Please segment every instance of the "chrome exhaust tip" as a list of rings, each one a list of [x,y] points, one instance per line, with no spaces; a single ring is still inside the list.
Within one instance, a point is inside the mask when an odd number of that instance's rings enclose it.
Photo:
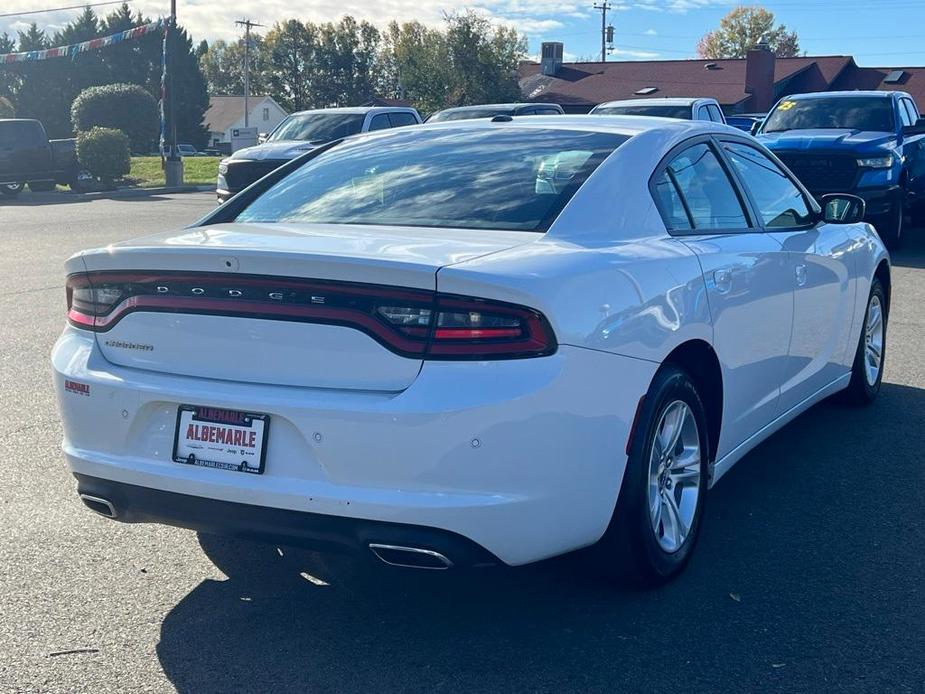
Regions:
[[[380,560],[386,564],[397,567],[436,570],[445,570],[450,568],[454,565],[446,556],[436,551],[418,548],[374,543],[370,543],[369,548]]]
[[[109,500],[81,493],[79,497],[89,509],[101,515],[111,519],[117,518],[117,513],[113,505]]]

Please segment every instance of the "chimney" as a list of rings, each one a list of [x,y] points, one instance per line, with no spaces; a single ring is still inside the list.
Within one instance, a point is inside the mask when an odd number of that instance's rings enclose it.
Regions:
[[[550,76],[556,76],[562,67],[564,45],[560,42],[545,42],[541,44],[541,71],[543,75]]]
[[[774,86],[775,58],[766,41],[762,40],[752,49],[748,51],[746,59],[746,77],[745,92],[751,95],[750,110],[756,112],[767,112],[774,104]]]

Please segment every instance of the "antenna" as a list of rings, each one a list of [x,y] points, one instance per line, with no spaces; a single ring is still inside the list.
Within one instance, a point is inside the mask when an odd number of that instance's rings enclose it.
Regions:
[[[248,19],[234,21],[236,25],[241,25],[245,27],[244,56],[244,128],[249,127],[249,74],[250,66],[249,59],[250,37],[250,31],[252,27],[263,27],[264,25],[253,22]]]

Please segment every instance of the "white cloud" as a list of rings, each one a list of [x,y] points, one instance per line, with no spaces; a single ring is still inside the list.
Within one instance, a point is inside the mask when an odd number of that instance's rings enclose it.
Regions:
[[[660,56],[661,55],[657,52],[637,50],[621,49],[616,47],[611,50],[611,55],[615,55],[635,59],[652,59]]]
[[[493,18],[516,26],[522,31],[530,33],[554,30],[564,26],[559,18],[564,16],[587,17],[587,3],[567,0],[483,0],[476,6],[469,0],[383,0],[373,3],[357,0],[311,0],[307,3],[294,5],[290,0],[263,0],[245,7],[237,3],[221,3],[216,0],[181,0],[178,4],[178,20],[192,35],[195,40],[233,39],[241,36],[241,29],[234,24],[235,20],[247,18],[270,27],[276,22],[295,17],[304,21],[335,21],[347,14],[383,26],[391,20],[404,21],[416,20],[429,24],[441,24],[445,12],[461,11],[472,8],[483,10]],[[78,16],[81,10],[0,18],[0,34],[7,32],[15,36],[17,31],[25,30],[32,21],[53,33]],[[166,0],[139,0],[129,3],[134,11],[139,10],[146,16],[155,18],[164,14],[169,6]],[[1,0],[4,13],[35,10],[35,0]],[[106,14],[117,6],[95,8],[99,14]]]
[[[644,35],[654,36],[658,34],[658,32],[654,29],[650,28],[644,32],[646,34]]]

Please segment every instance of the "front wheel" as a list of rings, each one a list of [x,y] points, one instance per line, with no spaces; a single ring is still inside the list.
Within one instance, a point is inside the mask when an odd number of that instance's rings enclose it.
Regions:
[[[683,569],[690,557],[699,534],[708,482],[709,445],[705,410],[695,385],[686,371],[667,364],[657,374],[643,402],[633,439],[616,510],[601,546],[604,564],[609,571],[638,584],[657,585],[668,581]]]
[[[13,183],[11,184],[6,184],[0,185],[0,193],[9,197],[15,197],[23,190],[24,184],[20,183]]]

